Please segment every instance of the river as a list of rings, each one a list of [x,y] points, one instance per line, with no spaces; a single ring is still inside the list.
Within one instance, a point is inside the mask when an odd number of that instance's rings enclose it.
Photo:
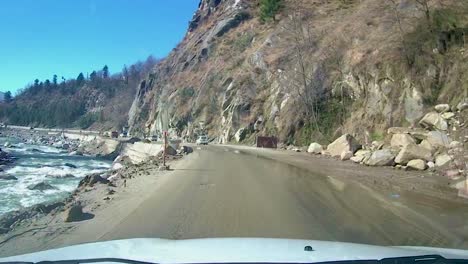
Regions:
[[[107,170],[112,166],[110,161],[87,156],[70,156],[66,150],[56,148],[48,146],[26,144],[14,139],[8,138],[0,137],[0,145],[2,149],[17,158],[15,162],[9,166],[3,168],[2,174],[15,176],[18,180],[0,180],[0,216],[8,212],[42,203],[49,203],[59,201],[67,197],[70,193],[74,191],[80,180],[88,174],[100,172]],[[31,190],[27,188],[43,182],[51,185],[53,189],[41,191],[37,190]],[[11,142],[11,147],[4,147],[5,142]]]

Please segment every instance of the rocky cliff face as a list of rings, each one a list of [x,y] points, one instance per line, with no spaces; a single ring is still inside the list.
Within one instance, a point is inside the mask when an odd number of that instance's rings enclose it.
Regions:
[[[426,109],[440,101],[454,104],[468,96],[467,54],[465,48],[467,25],[467,4],[459,1],[447,1],[444,7],[430,1],[429,18],[416,1],[402,1],[397,6],[384,1],[365,0],[361,1],[283,1],[283,9],[270,22],[261,23],[259,19],[259,2],[244,0],[202,0],[184,39],[140,84],[129,114],[129,124],[133,134],[155,134],[167,129],[180,136],[193,137],[197,127],[203,125],[211,136],[220,142],[252,140],[255,135],[273,135],[288,143],[303,144],[313,140],[329,141],[345,131],[367,141],[378,136],[390,126],[417,124]]]

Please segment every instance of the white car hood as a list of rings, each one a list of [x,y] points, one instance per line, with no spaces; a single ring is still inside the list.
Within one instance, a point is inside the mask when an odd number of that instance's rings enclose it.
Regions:
[[[425,255],[440,255],[446,258],[457,259],[468,259],[468,251],[462,250],[415,247],[384,247],[347,243],[306,240],[274,239],[248,238],[219,238],[215,239],[170,240],[158,239],[132,239],[101,242],[72,246],[29,254],[0,259],[0,262],[17,261],[33,262],[82,259],[111,258],[129,259],[133,260],[156,263],[211,263],[240,262],[272,262],[309,263],[346,260],[379,260],[383,258]],[[306,246],[312,247],[313,251],[304,251]]]

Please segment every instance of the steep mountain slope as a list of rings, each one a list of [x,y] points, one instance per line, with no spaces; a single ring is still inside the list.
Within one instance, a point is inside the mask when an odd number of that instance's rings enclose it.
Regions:
[[[281,11],[265,23],[260,22],[261,0],[202,0],[184,39],[140,84],[129,114],[129,124],[134,134],[158,133],[167,128],[184,137],[194,137],[195,128],[202,122],[211,137],[215,137],[221,142],[236,140],[252,141],[255,135],[273,135],[287,143],[304,144],[312,140],[329,141],[344,131],[365,139],[381,137],[382,131],[391,126],[416,124],[427,108],[438,102],[456,103],[468,95],[468,56],[465,52],[468,28],[468,2],[459,0],[434,1],[316,0],[283,0]]]

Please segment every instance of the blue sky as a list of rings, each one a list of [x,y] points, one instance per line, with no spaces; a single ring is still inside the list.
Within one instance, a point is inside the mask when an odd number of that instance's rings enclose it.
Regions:
[[[199,0],[2,0],[0,10],[0,91],[14,91],[37,79],[52,79],[53,74],[67,78],[74,78],[81,72],[87,73],[95,69],[100,69],[107,64],[111,73],[120,71],[124,64],[128,65],[138,60],[144,60],[150,55],[160,58],[168,54],[184,36],[190,20],[198,5]]]

